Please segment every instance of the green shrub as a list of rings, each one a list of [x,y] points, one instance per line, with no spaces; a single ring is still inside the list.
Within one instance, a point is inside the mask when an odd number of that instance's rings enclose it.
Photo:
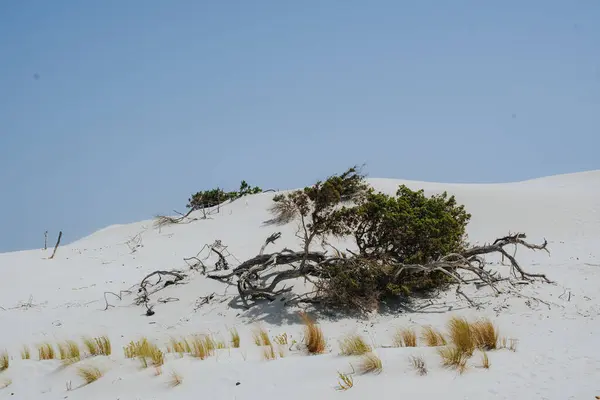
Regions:
[[[262,189],[259,187],[252,187],[248,185],[246,181],[242,181],[238,191],[226,192],[219,188],[198,192],[192,195],[192,196],[188,201],[187,208],[191,208],[195,210],[212,207],[223,203],[227,201],[236,199],[248,195],[261,193]]]

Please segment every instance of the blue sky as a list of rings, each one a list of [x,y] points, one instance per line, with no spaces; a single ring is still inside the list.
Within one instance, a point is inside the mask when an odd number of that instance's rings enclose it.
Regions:
[[[234,190],[242,179],[265,188],[295,188],[364,162],[370,176],[450,182],[503,182],[600,168],[600,1],[584,1],[353,1],[264,1],[106,0],[100,1],[24,0],[0,3],[0,251],[42,247],[44,230],[49,230],[52,240],[63,229],[65,244],[110,224],[132,222],[177,209],[183,211],[190,193],[217,186]]]

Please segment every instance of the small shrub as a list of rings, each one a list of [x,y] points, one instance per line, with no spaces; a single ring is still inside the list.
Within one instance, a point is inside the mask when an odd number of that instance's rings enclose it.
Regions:
[[[499,337],[499,333],[497,329],[490,320],[486,319],[471,324],[472,333],[475,343],[476,347],[485,350],[494,350],[498,348]]]
[[[466,369],[469,355],[456,346],[448,346],[446,347],[442,347],[438,349],[438,353],[442,359],[442,365],[447,368],[453,368],[457,370],[462,374]]]
[[[444,336],[441,332],[436,331],[433,327],[429,326],[425,326],[423,330],[421,337],[424,342],[425,342],[426,346],[433,347],[446,346],[447,342]]]
[[[367,353],[362,356],[360,361],[359,368],[359,372],[362,374],[372,373],[379,374],[383,368],[381,359],[374,353]]]
[[[1,372],[9,368],[10,362],[9,356],[8,352],[4,351],[2,352],[0,352],[0,372]]]
[[[231,342],[233,347],[235,348],[239,348],[240,346],[240,337],[238,332],[237,329],[233,328],[230,332],[231,338]]]
[[[490,367],[490,363],[489,358],[486,352],[483,352],[482,355],[482,368],[489,369]]]
[[[417,336],[415,331],[411,329],[401,329],[396,332],[394,336],[393,343],[395,347],[417,347]]]
[[[183,377],[178,373],[174,371],[173,371],[170,376],[170,379],[168,383],[170,387],[175,387],[181,385],[183,381]]]
[[[86,385],[91,383],[97,380],[103,376],[103,372],[97,367],[93,366],[81,366],[77,368],[77,373],[84,381]]]
[[[357,335],[349,335],[340,342],[340,346],[341,354],[345,356],[351,356],[362,355],[371,352],[372,350],[371,346],[365,342],[365,341],[361,336]]]
[[[21,351],[21,357],[23,360],[27,360],[31,359],[31,353],[29,347],[26,345],[24,345]]]
[[[305,326],[304,331],[304,339],[307,350],[310,354],[323,354],[326,350],[326,340],[323,333],[321,329],[306,313],[302,312],[301,317],[303,321]]]
[[[55,359],[56,357],[55,349],[53,347],[50,343],[44,343],[38,346],[38,354],[39,360],[48,360]]]
[[[476,348],[476,344],[471,325],[465,318],[453,317],[448,321],[449,336],[452,343],[459,351],[469,356],[473,354],[474,349]]]
[[[416,371],[422,376],[426,375],[428,372],[424,359],[422,357],[418,357],[412,356],[410,359],[411,364]]]

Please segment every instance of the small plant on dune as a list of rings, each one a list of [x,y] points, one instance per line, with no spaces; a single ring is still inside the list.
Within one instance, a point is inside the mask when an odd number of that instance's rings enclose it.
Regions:
[[[21,351],[21,357],[23,360],[27,360],[31,359],[31,353],[29,347],[26,345],[24,345]]]
[[[68,341],[58,343],[59,357],[63,362],[64,364],[68,365],[76,362],[81,359],[81,354],[79,346],[76,342],[71,340],[66,340]]]
[[[372,350],[371,346],[359,335],[349,335],[340,342],[340,353],[345,356],[351,356],[362,355],[371,352]]]
[[[422,376],[426,375],[428,372],[424,359],[421,357],[411,356],[410,359],[411,364],[414,369]]]
[[[51,344],[49,343],[44,343],[38,346],[38,356],[39,360],[51,360],[56,358],[56,355],[55,350]]]
[[[509,345],[508,349],[511,351],[516,352],[517,348],[518,339],[512,339],[512,338],[508,341],[510,342]]]
[[[154,344],[149,342],[146,338],[143,338],[137,342],[131,342],[124,348],[125,358],[139,358],[143,368],[148,368],[148,359],[150,359],[153,366],[160,366],[164,364],[164,353]]]
[[[216,349],[221,350],[223,350],[229,348],[226,343],[225,341],[221,340],[216,340],[215,343]]]
[[[103,372],[97,367],[93,366],[81,366],[77,368],[77,373],[84,381],[86,385],[91,383],[97,380],[103,376]]]
[[[268,361],[270,360],[274,360],[277,358],[274,347],[271,343],[270,345],[264,347],[263,352],[263,359]]]
[[[417,337],[416,332],[412,329],[399,329],[395,334],[393,339],[393,343],[395,347],[417,347]]]
[[[455,369],[462,374],[466,370],[467,366],[467,362],[470,356],[459,348],[455,346],[446,346],[438,349],[438,353],[442,359],[442,365],[447,368],[451,368]]]
[[[274,341],[276,343],[281,346],[286,346],[289,344],[288,339],[287,333],[285,333],[275,336]]]
[[[204,335],[194,335],[190,340],[191,355],[202,360],[214,355],[215,353],[216,344],[210,336]]]
[[[465,318],[453,317],[448,321],[449,338],[453,345],[461,352],[470,357],[476,347],[475,339],[471,325]]]
[[[489,358],[486,352],[483,352],[482,355],[482,368],[489,369],[490,367],[490,363]]]
[[[235,348],[239,348],[240,346],[240,337],[238,332],[237,329],[233,328],[230,330],[231,342],[232,346]]]
[[[2,352],[0,352],[0,372],[4,371],[4,370],[8,369],[9,365],[10,365],[10,361],[8,352],[4,351]]]
[[[310,354],[323,354],[326,350],[326,341],[323,333],[321,329],[306,313],[303,312],[300,314],[305,326],[304,331],[304,339],[307,350]]]
[[[425,326],[422,333],[421,338],[425,343],[429,347],[433,347],[446,346],[447,342],[444,336],[441,332],[437,331],[431,326]]]
[[[102,336],[100,337],[92,338],[88,337],[84,337],[83,340],[84,345],[88,352],[90,356],[94,356],[103,355],[107,356],[111,355],[112,351],[111,342],[107,336]]]
[[[0,382],[0,389],[4,389],[11,385],[12,384],[12,380],[10,379],[6,379]]]
[[[364,374],[370,373],[379,374],[383,368],[381,359],[374,353],[367,353],[362,356],[360,361],[359,368],[359,373]]]
[[[510,338],[512,339],[508,339],[505,337],[501,339],[500,340],[499,349],[507,349],[511,351],[516,352],[518,339],[517,341],[517,339]]]
[[[170,353],[178,353],[181,357],[185,353],[191,353],[191,348],[187,340],[183,339],[170,338],[170,341],[168,346],[167,347],[167,351]]]
[[[499,334],[498,330],[490,320],[486,319],[471,324],[472,334],[476,347],[483,350],[494,350],[498,348],[499,342]]]
[[[180,385],[183,381],[183,377],[178,373],[174,371],[173,371],[170,376],[170,379],[168,383],[170,387],[175,387]]]
[[[337,390],[344,391],[349,389],[353,387],[353,379],[351,375],[352,374],[345,374],[338,371],[338,385],[336,388]],[[354,367],[353,369],[353,374],[354,372]]]
[[[270,346],[272,343],[267,331],[264,328],[260,327],[253,332],[253,337],[254,341],[257,346]]]

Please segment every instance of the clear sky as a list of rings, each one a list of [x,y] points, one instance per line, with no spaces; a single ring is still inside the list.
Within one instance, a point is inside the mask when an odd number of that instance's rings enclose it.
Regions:
[[[61,229],[65,244],[111,224],[132,222],[177,209],[184,212],[189,193],[218,186],[232,191],[242,179],[265,188],[295,188],[364,162],[370,176],[449,182],[503,182],[600,168],[600,0],[404,1],[305,0],[297,1],[104,0],[100,1],[23,0],[0,2],[0,251],[42,247],[44,230],[49,230],[52,243]]]

